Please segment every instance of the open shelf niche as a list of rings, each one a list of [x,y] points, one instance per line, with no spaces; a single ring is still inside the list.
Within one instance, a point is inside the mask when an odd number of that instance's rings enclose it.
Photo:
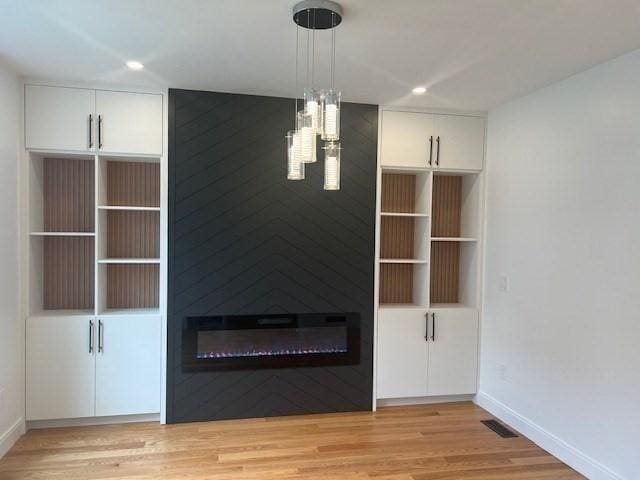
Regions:
[[[380,233],[380,303],[386,305],[398,304],[419,305],[428,305],[428,296],[429,220],[431,175],[428,171],[403,169],[383,169],[382,174]]]
[[[116,158],[101,158],[99,162],[100,170],[100,185],[98,198],[99,240],[98,247],[99,281],[99,312],[104,313],[133,309],[157,309],[159,305],[160,222],[160,163]]]
[[[480,178],[478,173],[455,174],[438,172],[434,174],[433,183],[430,264],[430,299],[432,307],[459,305],[477,307],[478,257],[478,240],[480,225],[479,216],[481,201]]]
[[[65,314],[92,314],[94,309],[95,255],[95,168],[94,155],[49,156],[30,153],[29,158],[29,216],[30,250],[29,273],[30,289],[29,308],[30,314],[37,314],[61,312]]]

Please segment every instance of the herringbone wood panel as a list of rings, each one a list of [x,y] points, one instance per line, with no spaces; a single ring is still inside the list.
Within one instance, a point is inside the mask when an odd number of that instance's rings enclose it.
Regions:
[[[290,99],[179,90],[170,90],[169,185],[169,308],[168,417],[171,422],[362,410],[371,409],[372,389],[373,293],[376,159],[377,153],[377,107],[372,105],[342,104],[342,190],[335,192],[324,192],[322,151],[318,149],[319,163],[307,166],[307,179],[302,182],[286,181],[284,133],[293,126],[294,101]],[[192,373],[181,372],[181,332],[183,319],[189,316],[313,312],[361,312],[361,364],[350,366]]]

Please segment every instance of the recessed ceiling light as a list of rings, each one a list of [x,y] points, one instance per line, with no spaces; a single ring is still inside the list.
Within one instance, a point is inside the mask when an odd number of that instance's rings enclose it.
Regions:
[[[126,62],[126,64],[129,69],[138,71],[143,69],[145,67],[144,66],[141,62],[133,60],[130,60]]]
[[[421,95],[425,93],[427,89],[423,86],[421,86],[413,88],[412,93],[417,95]]]

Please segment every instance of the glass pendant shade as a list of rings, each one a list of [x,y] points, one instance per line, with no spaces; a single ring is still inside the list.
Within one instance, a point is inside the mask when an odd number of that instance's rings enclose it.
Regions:
[[[303,180],[305,177],[305,166],[301,159],[300,142],[300,136],[298,132],[291,130],[286,134],[287,148],[287,155],[288,169],[287,178],[290,180]]]
[[[323,97],[322,106],[322,118],[323,122],[322,135],[322,140],[329,141],[338,141],[340,138],[340,93],[333,90],[328,90]]]
[[[305,178],[306,163],[317,163],[318,150],[321,146],[324,152],[324,190],[340,190],[340,164],[341,160],[340,129],[341,94],[335,86],[336,40],[336,27],[342,23],[342,7],[335,2],[328,0],[300,0],[293,8],[293,20],[296,25],[295,64],[294,128],[286,134],[287,144],[288,179],[301,180]],[[330,89],[325,90],[324,85],[317,84],[316,45],[316,31],[329,31],[331,43],[328,52],[330,56],[328,74]],[[300,64],[306,77],[301,90],[299,80],[301,71]],[[300,46],[300,28],[306,29],[306,33]],[[300,96],[304,105],[299,110]],[[303,64],[299,62],[301,51]]]
[[[323,147],[324,151],[325,172],[324,179],[324,190],[340,190],[340,154],[341,148],[339,142],[329,142]]]
[[[311,114],[312,120],[312,127],[316,133],[320,133],[322,125],[321,115],[322,111],[321,104],[321,92],[317,90],[309,88],[304,89],[304,104],[305,112]]]
[[[300,149],[302,162],[307,163],[312,163],[316,162],[316,133],[312,126],[312,115],[306,111],[302,111],[297,113],[297,131],[300,138]]]

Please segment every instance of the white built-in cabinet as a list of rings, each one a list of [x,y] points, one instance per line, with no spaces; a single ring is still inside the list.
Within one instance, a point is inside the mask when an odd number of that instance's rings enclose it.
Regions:
[[[26,343],[27,372],[26,405],[28,420],[42,420],[151,413],[160,411],[160,360],[161,324],[159,316],[143,316],[123,317],[63,316],[47,315],[27,318]]]
[[[58,150],[64,150],[81,152],[93,150],[93,130],[95,123],[95,90],[75,88],[66,88],[45,86],[27,85],[25,89],[25,145],[27,149]]]
[[[379,398],[396,398],[459,395],[476,393],[477,374],[478,314],[477,309],[461,308],[445,308],[426,311],[415,308],[381,308],[378,318],[378,388],[377,393]]]
[[[161,165],[163,161],[163,95],[35,85],[25,85],[25,160],[28,179],[25,196],[28,207],[26,286],[28,301],[26,325],[26,420],[41,420],[159,413],[161,400],[162,318],[160,307],[162,292],[160,269],[166,264],[166,254],[161,251]]]
[[[383,127],[380,142],[381,142],[380,159],[382,164],[390,166],[399,166],[427,168],[429,162],[433,163],[435,131],[434,116],[424,113],[393,111],[383,111],[382,116]]]
[[[162,111],[163,105],[162,95],[156,94],[45,86],[41,85],[26,85],[25,90],[25,145],[27,149],[48,151],[97,152],[116,154],[147,155],[162,155],[163,144]]]
[[[26,400],[27,420],[85,417],[95,416],[95,364],[93,332],[94,318],[89,316],[59,316],[51,315],[42,318],[28,317],[26,324]]]
[[[95,356],[96,360],[96,416],[121,415],[154,412],[159,411],[160,385],[160,363],[161,323],[158,317],[141,315],[134,318],[123,316],[107,316],[98,318],[98,334],[96,339],[98,343]]]
[[[162,99],[161,95],[112,91],[96,90],[96,109],[98,121],[98,150],[107,153],[135,153],[141,155],[160,155],[162,151]]]
[[[379,310],[377,333],[378,340],[377,359],[377,398],[420,397],[428,395],[427,384],[428,365],[427,326],[427,313],[417,309],[396,308],[398,309],[383,309]]]
[[[465,170],[481,170],[483,166],[484,150],[485,118],[476,116],[433,114],[418,112],[393,111],[385,110],[382,114],[382,128],[380,157],[383,165],[389,166]]]
[[[376,394],[378,399],[441,397],[474,394],[477,388],[479,324],[480,271],[483,183],[482,174],[485,137],[485,120],[482,116],[384,110],[380,114],[381,125],[378,249],[378,301],[376,367]]]
[[[478,358],[478,340],[479,330],[477,309],[463,308],[443,308],[430,310],[427,314],[430,318],[429,333],[427,338],[428,350],[427,394],[433,396],[471,394],[476,392],[477,384]]]

